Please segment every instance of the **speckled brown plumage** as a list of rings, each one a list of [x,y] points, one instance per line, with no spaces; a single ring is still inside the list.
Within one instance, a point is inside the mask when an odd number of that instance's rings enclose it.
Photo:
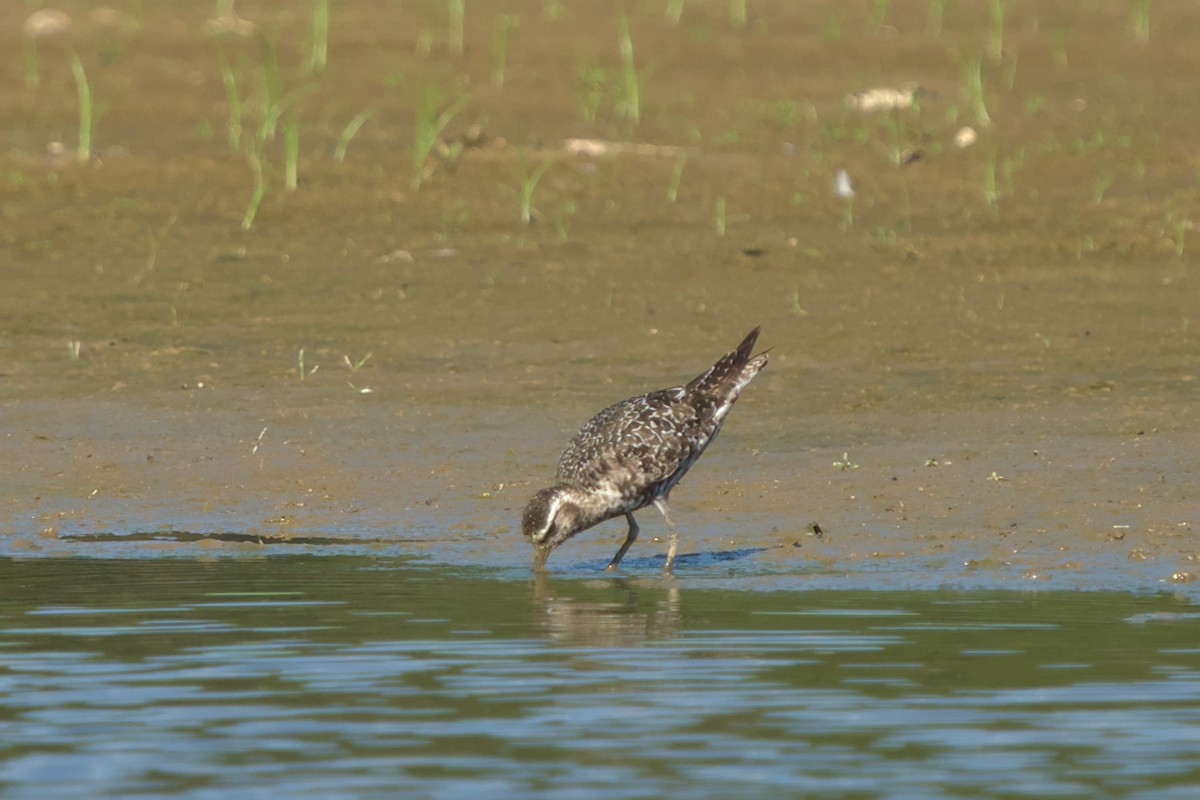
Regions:
[[[747,383],[767,364],[767,353],[750,356],[760,329],[755,327],[738,347],[688,384],[627,399],[600,412],[581,428],[560,456],[554,485],[537,492],[523,512],[522,531],[536,549],[536,566],[541,567],[552,550],[576,534],[610,518],[625,514],[629,525],[627,537],[608,567],[615,569],[640,532],[632,513],[653,503],[662,512],[671,535],[664,571],[672,571],[678,545],[678,534],[669,516],[668,494],[718,434],[728,412]]]

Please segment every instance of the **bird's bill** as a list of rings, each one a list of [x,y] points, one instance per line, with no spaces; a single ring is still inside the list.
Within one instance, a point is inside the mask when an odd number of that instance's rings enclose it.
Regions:
[[[534,571],[541,571],[545,569],[545,565],[552,549],[551,547],[539,546],[535,545]]]

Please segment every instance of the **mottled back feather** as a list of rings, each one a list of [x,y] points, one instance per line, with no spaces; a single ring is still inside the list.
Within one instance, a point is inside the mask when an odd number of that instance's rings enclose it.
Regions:
[[[750,355],[760,329],[756,328],[731,352],[685,386],[661,390],[622,401],[600,412],[581,428],[560,456],[556,477],[559,482],[594,490],[612,498],[610,517],[640,508],[669,493],[717,434],[727,413],[744,387],[767,362],[766,352],[752,359]]]

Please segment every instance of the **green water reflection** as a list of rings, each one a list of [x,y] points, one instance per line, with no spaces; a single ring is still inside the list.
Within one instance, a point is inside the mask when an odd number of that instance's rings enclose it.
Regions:
[[[629,797],[1186,797],[1200,784],[1200,610],[1178,598],[1107,593],[759,592],[691,587],[686,580],[512,579],[487,572],[416,566],[397,559],[280,556],[251,560],[44,560],[0,562],[0,779],[4,797],[103,796],[348,796]]]

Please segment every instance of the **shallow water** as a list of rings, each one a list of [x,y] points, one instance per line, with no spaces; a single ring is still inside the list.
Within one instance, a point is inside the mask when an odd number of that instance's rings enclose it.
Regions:
[[[1194,605],[1162,593],[752,592],[694,586],[685,580],[562,577],[539,581],[504,571],[423,566],[392,558],[279,556],[217,561],[61,559],[0,564],[0,785],[6,798],[150,796],[459,797],[470,791],[489,797],[776,797],[789,793],[852,798],[1055,797],[1192,797],[1200,781],[1200,654]]]

